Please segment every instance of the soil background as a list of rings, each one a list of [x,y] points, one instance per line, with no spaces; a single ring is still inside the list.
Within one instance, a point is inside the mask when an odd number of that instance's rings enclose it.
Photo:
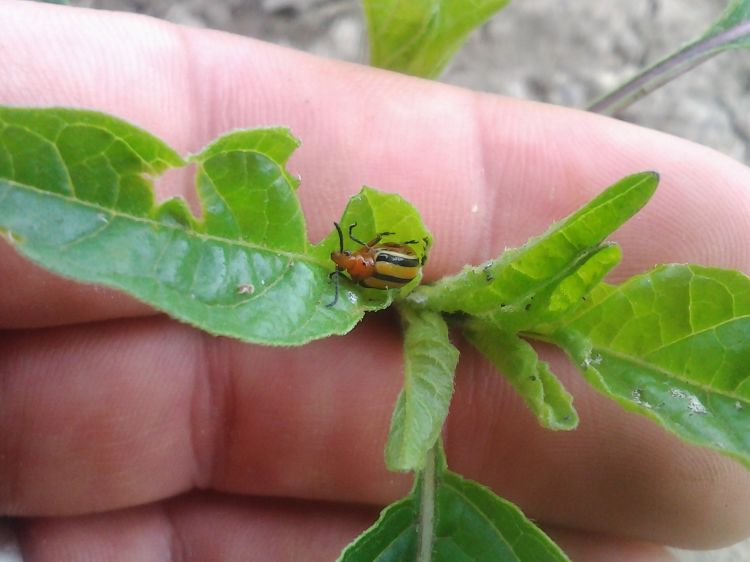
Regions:
[[[631,0],[627,2],[602,2],[598,0],[516,0],[473,35],[442,78],[445,82],[489,92],[580,108],[614,87],[648,63],[657,60],[700,33],[722,12],[727,0]],[[183,24],[231,31],[325,56],[355,62],[367,61],[364,23],[359,0],[71,0],[73,5],[144,13]],[[725,52],[642,100],[621,115],[623,119],[680,136],[714,148],[750,165],[750,51]]]
[[[443,77],[442,81],[478,90],[579,108],[704,30],[724,8],[725,0],[631,0],[627,2],[602,2],[598,0],[516,0],[473,35]],[[143,13],[182,24],[226,30],[311,52],[322,56],[356,62],[366,62],[366,45],[362,15],[358,0],[128,0],[72,0],[71,5]],[[626,110],[620,118],[706,145],[750,165],[750,51],[734,51],[717,56]],[[675,554],[684,562],[750,562],[750,540],[729,549],[699,553],[680,551]],[[5,559],[0,536],[0,562],[12,561],[11,554]]]

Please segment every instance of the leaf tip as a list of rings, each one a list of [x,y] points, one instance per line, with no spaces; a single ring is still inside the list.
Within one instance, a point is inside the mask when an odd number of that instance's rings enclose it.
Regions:
[[[643,176],[644,176],[651,181],[654,185],[654,188],[660,181],[660,173],[654,170],[650,170],[643,172]]]
[[[634,181],[640,183],[644,183],[650,186],[654,186],[658,184],[660,179],[660,173],[654,170],[644,170],[646,171],[637,172],[623,178],[623,180],[629,180]]]
[[[542,424],[545,428],[555,431],[571,431],[576,429],[579,424],[579,418],[576,411],[572,408],[572,404],[570,413],[550,421],[546,424]]]

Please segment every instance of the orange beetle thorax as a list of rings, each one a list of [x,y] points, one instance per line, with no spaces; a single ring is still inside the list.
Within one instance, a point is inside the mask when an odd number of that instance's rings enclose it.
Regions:
[[[370,248],[365,247],[354,253],[348,251],[331,253],[331,258],[338,267],[346,271],[354,282],[358,283],[362,280],[372,276],[375,271],[375,261]]]

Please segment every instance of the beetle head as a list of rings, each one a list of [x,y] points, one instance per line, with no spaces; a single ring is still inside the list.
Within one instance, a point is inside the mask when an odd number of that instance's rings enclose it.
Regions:
[[[344,270],[349,262],[349,258],[352,256],[351,251],[343,249],[343,234],[339,224],[334,221],[334,225],[337,231],[339,239],[339,251],[331,252],[330,256],[332,260],[336,263],[338,270]]]

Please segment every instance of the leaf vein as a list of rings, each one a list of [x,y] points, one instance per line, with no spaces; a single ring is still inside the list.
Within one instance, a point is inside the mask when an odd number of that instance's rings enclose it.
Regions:
[[[597,350],[601,354],[605,354],[618,359],[628,362],[645,369],[658,372],[667,379],[673,379],[683,383],[695,386],[706,392],[710,392],[721,395],[728,399],[745,399],[726,392],[726,391],[708,387],[697,381],[692,380],[658,365],[643,360],[617,351],[609,348],[605,348],[594,343],[592,348]]]
[[[137,216],[124,213],[114,208],[105,207],[96,203],[80,199],[72,198],[68,195],[48,191],[32,186],[10,180],[14,182],[18,189],[27,189],[51,197],[58,198],[72,204],[83,206],[91,209],[108,213],[115,217],[130,221],[144,224],[153,228],[157,227],[173,229],[202,240],[212,241],[239,246],[258,251],[267,252],[285,256],[291,259],[296,259],[328,269],[330,261],[316,258],[314,255],[303,252],[295,253],[285,250],[279,250],[263,246],[244,239],[233,239],[225,238],[199,231],[161,222],[150,218]]]
[[[111,225],[111,221],[102,222],[96,228],[66,243],[58,245],[60,252],[63,253],[85,241],[99,235]]]

